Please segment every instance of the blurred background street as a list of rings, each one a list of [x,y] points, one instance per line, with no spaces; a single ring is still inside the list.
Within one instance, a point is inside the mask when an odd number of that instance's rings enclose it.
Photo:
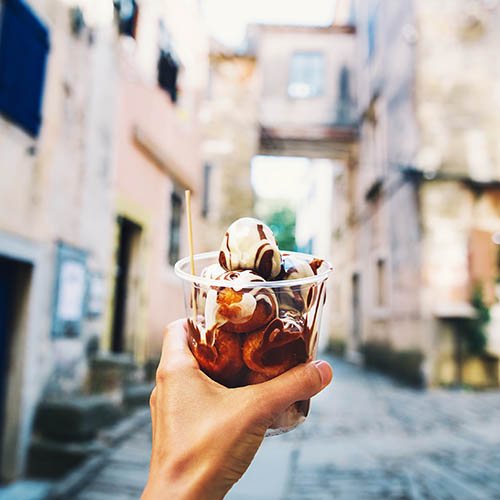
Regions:
[[[334,380],[327,390],[314,398],[307,422],[292,433],[266,439],[246,474],[227,496],[228,500],[247,500],[400,499],[463,498],[474,499],[499,498],[500,486],[497,463],[500,458],[500,436],[497,431],[500,414],[500,398],[493,394],[438,390],[422,391],[405,388],[382,376],[367,372],[338,359],[326,357],[334,368]],[[89,475],[85,485],[76,496],[76,500],[129,500],[138,498],[147,478],[147,469],[150,453],[150,426],[146,425],[114,449],[104,466]]]
[[[155,374],[164,326],[184,314],[182,287],[172,267],[188,251],[184,189],[191,189],[195,252],[216,250],[228,225],[240,216],[258,216],[271,226],[282,248],[323,256],[333,264],[319,346],[325,356],[335,355],[335,384],[315,400],[308,423],[292,433],[267,440],[250,471],[230,495],[231,499],[412,498],[500,498],[498,440],[500,433],[500,77],[500,2],[496,0],[353,0],[253,0],[0,0],[0,499],[76,498],[90,471],[112,471],[122,453],[130,453],[132,489],[123,498],[135,498],[147,471],[149,434],[147,405]],[[101,498],[98,477],[77,498]]]

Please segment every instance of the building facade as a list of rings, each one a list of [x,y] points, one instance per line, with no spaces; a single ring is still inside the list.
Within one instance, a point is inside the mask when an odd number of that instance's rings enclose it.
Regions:
[[[258,108],[259,86],[255,55],[249,52],[238,53],[223,46],[212,40],[210,51],[210,64],[208,84],[203,101],[201,116],[203,131],[203,154],[205,162],[203,174],[202,230],[204,247],[217,251],[228,226],[238,218],[252,215],[254,208],[254,197],[250,182],[251,170],[251,160],[258,152],[259,129],[258,122]]]
[[[53,0],[26,2],[11,0],[1,3],[0,69],[2,84],[0,111],[0,270],[1,311],[0,315],[1,367],[0,413],[1,479],[10,480],[22,473],[36,404],[41,397],[72,393],[79,388],[86,374],[87,345],[102,332],[104,323],[102,293],[111,258],[112,200],[111,186],[113,181],[112,161],[109,146],[113,128],[115,64],[113,31],[104,29],[92,31],[82,23],[82,12]],[[106,81],[100,77],[103,71],[108,75]]]
[[[198,113],[208,70],[208,49],[197,2],[75,2],[74,7],[61,0],[6,0],[0,3],[0,452],[0,482],[9,481],[23,474],[37,404],[43,399],[66,398],[86,391],[89,378],[89,359],[97,353],[119,353],[140,364],[147,359],[158,359],[164,327],[169,321],[184,315],[181,285],[173,273],[173,263],[187,252],[185,224],[184,188],[192,189],[195,232],[201,215],[202,185],[201,134],[198,125]],[[197,240],[196,250],[202,250],[201,238]]]
[[[372,2],[356,3],[359,140],[359,158],[335,180],[340,209],[344,214],[334,229],[334,252],[340,259],[339,310],[335,336],[348,332],[347,343],[353,356],[369,342],[383,343],[396,351],[415,350],[424,354],[423,373],[426,382],[432,384],[468,383],[474,385],[498,385],[498,341],[491,325],[487,347],[477,352],[468,346],[485,332],[466,332],[479,307],[489,308],[494,317],[496,308],[495,285],[499,272],[494,234],[499,226],[497,153],[492,138],[498,131],[498,103],[494,100],[498,69],[496,63],[487,64],[498,42],[494,27],[499,15],[497,3],[473,2],[443,2],[438,10],[432,2]],[[478,300],[477,291],[482,290],[482,300]]]
[[[137,14],[115,12],[119,20],[126,14],[133,24],[121,27],[114,147],[116,186],[114,201],[114,273],[109,280],[110,293],[108,302],[106,334],[103,339],[103,349],[118,353],[130,353],[138,361],[159,357],[164,328],[171,321],[184,315],[182,285],[172,269],[176,261],[188,253],[184,189],[191,189],[195,250],[204,249],[199,233],[203,194],[203,165],[201,153],[201,131],[197,120],[208,73],[208,45],[196,2],[163,2],[145,1],[136,4]],[[191,25],[190,36],[180,26]]]
[[[258,25],[251,27],[249,35],[250,43],[255,46],[261,89],[260,93],[259,120],[261,128],[259,154],[282,156],[302,156],[310,158],[348,158],[355,135],[353,130],[356,89],[352,62],[355,46],[354,25],[334,25],[325,27]]]
[[[264,156],[299,157],[308,158],[310,167],[304,179],[304,199],[290,201],[296,209],[296,240],[301,250],[331,259],[331,241],[332,225],[336,215],[333,183],[338,169],[353,162],[357,155],[356,101],[357,97],[355,70],[356,31],[349,2],[338,2],[338,11],[332,25],[324,27],[310,26],[282,26],[262,25],[252,26],[249,32],[249,40],[256,53],[260,87],[259,119],[260,127],[260,139],[259,154]],[[337,320],[332,308],[337,281],[335,270],[329,282],[330,290],[320,338],[320,349],[327,344],[332,322]]]

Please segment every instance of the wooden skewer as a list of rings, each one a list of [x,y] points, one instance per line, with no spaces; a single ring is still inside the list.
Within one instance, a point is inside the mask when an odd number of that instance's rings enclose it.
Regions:
[[[186,209],[188,226],[189,249],[190,253],[190,259],[191,273],[194,277],[195,273],[194,260],[193,241],[192,228],[191,203],[191,194],[190,190],[185,190]],[[195,284],[193,283],[192,293],[193,315],[193,319],[196,323],[197,317],[197,311],[195,289]]]

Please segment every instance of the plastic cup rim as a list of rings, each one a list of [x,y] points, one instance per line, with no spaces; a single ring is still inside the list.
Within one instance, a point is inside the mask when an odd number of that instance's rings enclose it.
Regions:
[[[283,251],[282,254],[295,256],[308,261],[319,259],[323,260],[323,265],[327,265],[326,269],[313,276],[302,278],[286,280],[255,282],[242,285],[238,283],[238,289],[257,288],[279,288],[306,285],[322,282],[326,280],[333,269],[330,263],[326,260],[311,254],[289,251]],[[188,281],[196,285],[203,285],[209,287],[234,287],[234,281],[206,278],[186,272],[182,268],[189,264],[190,260],[189,255],[177,261],[174,267],[175,274],[184,281]],[[220,251],[213,251],[196,254],[193,256],[195,262],[205,259],[217,259]]]

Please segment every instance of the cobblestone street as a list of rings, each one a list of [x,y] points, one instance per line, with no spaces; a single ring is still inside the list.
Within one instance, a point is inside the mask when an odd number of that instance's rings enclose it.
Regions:
[[[438,390],[416,391],[395,384],[386,378],[333,359],[334,380],[328,389],[314,399],[310,416],[303,426],[291,433],[266,439],[249,471],[227,496],[229,500],[413,499],[500,499],[500,392],[476,393]],[[108,463],[75,499],[80,500],[116,500],[138,498],[147,476],[150,440],[148,427],[133,435],[111,454]]]

